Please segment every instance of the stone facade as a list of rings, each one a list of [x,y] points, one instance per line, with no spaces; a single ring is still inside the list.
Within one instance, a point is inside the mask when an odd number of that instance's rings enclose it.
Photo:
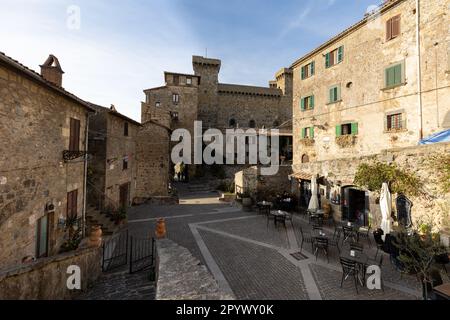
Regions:
[[[415,146],[422,137],[450,128],[450,37],[448,31],[448,0],[420,1],[420,10],[416,11],[416,1],[412,0],[385,1],[378,11],[364,19],[295,62],[291,67],[294,73],[293,77],[294,161],[296,165],[302,164],[302,158],[306,155],[309,161],[319,161],[350,157],[356,154],[363,155],[378,154],[382,149]],[[396,64],[401,65],[400,74],[394,75],[399,78],[400,84],[387,87],[386,69]],[[391,40],[387,38],[387,20],[400,16],[398,36]],[[330,67],[326,66],[327,53],[341,47],[342,62]],[[314,105],[312,110],[302,110],[302,98],[314,95]],[[314,75],[302,78],[302,68],[314,62],[315,66]],[[420,13],[420,54],[417,48],[416,20]],[[388,122],[393,114],[401,114],[397,119],[401,126],[392,128]],[[345,134],[339,126],[352,123],[353,127],[348,127],[349,136],[343,137],[338,135]],[[313,137],[306,135],[311,139],[302,139],[306,136],[301,131],[306,128],[314,128]],[[330,89],[336,85],[338,89],[335,96],[330,100]],[[419,96],[418,61],[419,55],[421,75]]]
[[[29,265],[24,265],[19,268],[5,272],[0,273],[0,300],[69,300],[74,298],[82,292],[87,290],[101,275],[102,252],[102,248],[89,248],[46,258]],[[68,267],[73,265],[80,266],[81,275],[81,290],[69,290],[67,287],[67,279],[71,275],[67,273]]]
[[[111,206],[117,209],[119,207],[128,207],[131,203],[135,196],[137,176],[136,144],[138,133],[141,127],[140,123],[126,117],[114,110],[91,104],[97,111],[96,115],[90,118],[89,127],[89,153],[93,156],[89,162],[89,184],[88,188],[89,192],[88,203],[94,206],[98,206],[100,201],[102,207]],[[121,189],[123,193],[121,197]],[[126,199],[124,196],[126,192]]]
[[[219,74],[221,66],[221,60],[194,56],[192,60],[193,64],[194,75],[165,72],[165,86],[146,90],[146,102],[142,106],[142,122],[151,119],[168,126],[173,130],[180,128],[187,128],[194,138],[194,120],[202,121],[204,131],[210,128],[215,128],[223,131],[228,128],[233,128],[237,127],[245,129],[251,127],[258,129],[277,127],[292,119],[292,70],[283,68],[276,75],[276,81],[271,81],[270,87],[259,87],[219,83]],[[195,166],[190,166],[190,173],[195,173]]]
[[[148,120],[142,124],[142,126],[137,134],[136,152],[137,172],[137,179],[135,195],[133,199],[133,203],[140,203],[149,199],[157,197],[165,197],[169,196],[170,149],[170,129],[152,120]]]
[[[440,189],[444,178],[444,173],[435,169],[430,159],[437,155],[450,154],[450,143],[441,143],[431,145],[391,149],[385,150],[374,156],[356,156],[346,159],[338,159],[318,161],[301,164],[294,168],[299,172],[317,174],[320,178],[320,191],[320,199],[321,203],[332,202],[332,210],[336,220],[342,219],[345,203],[348,199],[345,194],[344,189],[354,187],[353,180],[358,167],[361,163],[370,163],[379,162],[396,164],[400,168],[413,172],[420,180],[421,188],[426,191],[428,197],[420,196],[414,197],[407,195],[413,203],[412,212],[411,212],[413,223],[431,218],[438,227],[445,225],[444,219],[449,219],[445,215],[450,207],[450,194]],[[365,192],[366,200],[364,204],[366,210],[371,213],[374,222],[372,227],[378,227],[381,220],[381,214],[378,202],[379,195],[371,192]],[[336,192],[339,196],[340,202],[333,201],[333,196]],[[392,196],[394,202],[393,206],[395,210],[395,199],[397,195]]]
[[[48,218],[47,237],[47,252],[42,255],[52,255],[57,253],[67,234],[58,225],[58,220],[67,218],[68,193],[77,190],[77,198],[73,197],[76,206],[73,211],[80,219],[83,215],[83,202],[85,175],[85,168],[82,154],[86,147],[85,136],[88,113],[93,111],[87,104],[58,86],[54,85],[38,74],[6,56],[0,53],[0,132],[3,142],[0,146],[0,269],[20,264],[24,257],[37,257],[37,223]],[[73,160],[63,160],[63,151],[69,150],[71,131],[71,118],[79,121],[79,137],[76,141],[78,149],[82,152]],[[42,234],[42,249],[45,245],[45,238]]]

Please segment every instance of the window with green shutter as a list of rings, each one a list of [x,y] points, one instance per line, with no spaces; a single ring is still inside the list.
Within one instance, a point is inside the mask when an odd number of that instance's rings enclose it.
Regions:
[[[301,79],[303,80],[308,78],[314,75],[315,73],[315,63],[314,61],[302,67],[301,68]]]
[[[385,87],[388,88],[400,85],[404,82],[403,79],[403,63],[400,63],[393,66],[389,67],[385,69]]]
[[[342,46],[338,48],[338,54],[337,63],[339,63],[343,61],[344,55],[344,46]]]
[[[358,123],[352,123],[351,126],[351,134],[354,135],[358,135]]]
[[[336,137],[338,137],[344,135],[358,135],[358,123],[348,123],[344,124],[338,125],[336,127]]]
[[[325,55],[325,67],[328,68],[333,66],[342,62],[344,58],[344,46],[342,46],[326,54]]]
[[[330,53],[327,53],[325,56],[325,67],[328,68],[331,66],[330,63]]]
[[[300,106],[302,111],[306,110],[305,109],[305,98],[301,98],[300,101]]]
[[[312,77],[315,73],[315,61],[312,61],[310,65],[310,69]]]
[[[300,101],[301,107],[301,111],[310,110],[314,108],[314,96],[312,95],[313,96],[309,96],[301,98],[301,103]]]
[[[305,78],[305,67],[302,67],[301,70],[301,79],[304,80]]]
[[[309,128],[310,132],[309,137],[312,139],[314,139],[314,127],[311,127]]]
[[[336,128],[336,135],[337,137],[341,136],[341,134],[342,130],[341,125],[337,125]]]
[[[329,103],[334,103],[341,100],[341,93],[340,86],[334,86],[329,89]]]

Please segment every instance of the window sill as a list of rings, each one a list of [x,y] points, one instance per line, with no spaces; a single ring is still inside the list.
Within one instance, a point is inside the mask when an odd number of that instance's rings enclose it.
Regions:
[[[329,102],[325,104],[327,105],[331,105],[339,103],[343,101],[344,100],[340,99],[338,100],[333,102]]]
[[[387,87],[381,89],[381,91],[388,91],[399,87],[404,86],[408,83],[406,82],[405,82],[395,85]]]
[[[398,129],[384,130],[385,135],[386,134],[388,134],[403,133],[408,132],[408,129],[404,128],[400,128],[402,129]]]
[[[315,109],[313,108],[309,109],[306,109],[300,111],[302,112],[312,111]]]
[[[313,75],[300,79],[303,80],[301,81],[309,79],[315,76]]]
[[[331,66],[325,67],[325,69],[330,69],[338,65],[343,64],[341,63],[345,60],[342,60],[342,61],[335,64]]]

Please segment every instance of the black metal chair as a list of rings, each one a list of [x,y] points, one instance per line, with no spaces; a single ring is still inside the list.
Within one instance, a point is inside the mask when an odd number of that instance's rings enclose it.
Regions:
[[[311,225],[312,224],[314,226],[323,226],[323,216],[321,215],[311,214],[309,220]]]
[[[313,241],[314,243],[314,247],[315,249],[314,254],[317,260],[319,252],[320,249],[327,257],[327,262],[329,262],[328,249],[328,239],[319,237],[315,237]]]
[[[343,273],[341,281],[341,289],[343,286],[343,282],[348,279],[346,278],[353,277],[354,281],[354,283],[357,294],[359,294],[358,287],[358,281],[359,269],[357,266],[356,262],[351,260],[340,257],[340,261],[342,268]]]
[[[333,238],[334,240],[338,234],[338,238],[340,238],[342,231],[342,229],[340,225],[333,219],[332,220],[334,229]]]
[[[341,234],[339,231],[336,236],[332,236],[334,237],[330,240],[329,241],[329,246],[334,246],[338,249],[339,255],[341,251],[340,248],[339,244],[340,240]]]
[[[286,225],[286,222],[290,222],[292,226],[293,230],[294,229],[293,218],[293,214],[289,212],[288,212],[286,216],[285,217],[284,222]]]
[[[302,251],[303,245],[305,243],[307,243],[311,244],[312,250],[313,251],[314,249],[313,244],[314,246],[314,242],[310,234],[308,234],[304,233],[302,227],[300,227],[299,230],[301,235],[301,239],[300,252]]]
[[[370,247],[371,247],[371,243],[370,236],[371,227],[369,226],[367,227],[360,227],[358,230],[358,239],[362,237],[363,238],[367,239],[369,246]]]
[[[355,242],[352,242],[349,244],[350,250],[358,251],[359,252],[363,252],[364,248],[363,245]]]
[[[358,242],[357,232],[355,231],[353,227],[346,226],[342,226],[343,238],[343,243],[344,243],[349,240],[350,240],[353,242]]]

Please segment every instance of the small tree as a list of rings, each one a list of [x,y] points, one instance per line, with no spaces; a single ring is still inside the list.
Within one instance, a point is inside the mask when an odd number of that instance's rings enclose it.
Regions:
[[[431,218],[429,223],[419,223],[417,230],[411,230],[409,233],[405,230],[401,230],[394,244],[399,250],[400,254],[398,258],[403,265],[405,271],[412,273],[417,273],[424,289],[424,299],[428,300],[427,291],[427,284],[432,283],[433,263],[436,256],[447,253],[446,248],[441,245],[438,234],[434,233],[433,234],[434,226]]]

